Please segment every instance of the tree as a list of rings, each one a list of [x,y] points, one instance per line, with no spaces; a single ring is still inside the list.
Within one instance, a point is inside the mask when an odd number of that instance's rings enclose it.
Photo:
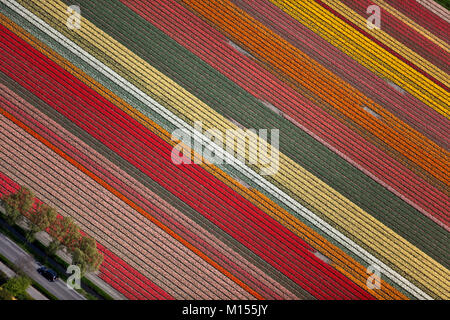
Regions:
[[[53,226],[52,231],[52,235],[53,239],[49,245],[48,250],[53,254],[57,252],[62,246],[62,239],[64,235],[65,231],[63,223],[63,218],[57,218]]]
[[[88,252],[91,248],[95,248],[96,250],[96,242],[92,237],[86,236],[81,239],[79,247],[83,252]]]
[[[89,237],[84,237],[81,242],[80,247],[81,249],[84,253],[88,261],[89,265],[89,271],[92,272],[98,270],[99,267],[103,261],[103,255],[98,251],[96,242],[93,238]]]
[[[23,276],[18,276],[8,280],[2,287],[2,289],[7,291],[11,293],[14,297],[20,294],[23,294],[30,285],[31,284],[31,280],[27,277]]]
[[[6,283],[9,278],[8,277],[1,269],[0,271],[0,285],[3,285],[1,284]]]
[[[97,270],[103,261],[103,255],[98,251],[97,247],[96,242],[93,238],[89,237],[83,237],[80,242],[79,247],[73,250],[72,259],[72,263],[79,266],[82,274],[84,274],[87,272],[93,272]]]
[[[63,244],[69,249],[74,247],[78,245],[82,237],[81,236],[80,230],[78,226],[76,225],[71,217],[65,217],[63,220],[63,224],[65,227],[66,232],[63,240]]]
[[[19,204],[19,210],[21,214],[26,216],[28,214],[34,203],[35,199],[33,192],[26,188],[22,186],[19,190],[18,194]]]
[[[75,248],[72,253],[72,264],[76,265],[79,267],[80,267],[81,274],[84,275],[88,269],[88,264],[84,254],[79,248]]]
[[[25,232],[25,238],[28,243],[30,243],[34,242],[35,238],[35,233],[30,229]]]
[[[30,232],[27,235],[27,241],[29,237],[33,240],[36,233],[45,230],[56,221],[57,215],[55,210],[49,206],[43,203],[37,203],[35,209],[29,214],[28,218],[31,224]]]
[[[55,255],[56,253],[62,246],[61,242],[57,239],[54,238],[47,247],[46,250],[46,252],[50,255]]]
[[[6,218],[9,224],[15,224],[20,216],[23,215],[27,216],[34,203],[34,195],[28,188],[22,187],[15,193],[10,194],[2,198],[5,204]]]
[[[13,296],[9,291],[4,289],[0,287],[0,300],[13,300]]]
[[[49,245],[49,251],[54,253],[58,250],[65,246],[69,249],[73,248],[74,243],[76,244],[80,240],[81,236],[78,228],[73,221],[72,217],[64,217],[55,220],[54,226],[52,230],[52,235],[54,239],[52,241]]]
[[[5,205],[5,215],[7,222],[11,224],[15,224],[18,219],[21,215],[19,207],[19,201],[16,194],[10,194],[6,196],[5,196],[3,200]]]

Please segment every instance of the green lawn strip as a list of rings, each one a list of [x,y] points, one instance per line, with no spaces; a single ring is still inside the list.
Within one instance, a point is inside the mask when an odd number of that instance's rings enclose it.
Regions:
[[[111,296],[86,277],[83,277],[82,280],[87,286],[91,288],[98,294],[102,296],[104,300],[114,300]]]

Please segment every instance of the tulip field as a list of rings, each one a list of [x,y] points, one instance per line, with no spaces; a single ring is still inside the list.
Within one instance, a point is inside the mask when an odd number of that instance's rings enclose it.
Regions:
[[[304,300],[369,300],[450,299],[450,178],[449,11],[433,1],[348,0],[330,1],[227,0],[219,1],[181,0],[78,0],[79,16],[69,0],[5,0],[0,2],[0,194],[1,198],[25,186],[41,201],[56,209],[60,217],[71,217],[83,233],[95,239],[103,260],[97,276],[129,300]],[[196,161],[174,162],[174,147],[182,141],[174,132],[190,133],[194,146],[207,140],[210,149],[234,157],[220,140],[210,138],[212,131],[221,136],[234,129],[237,144],[255,138],[259,153],[245,152],[233,162],[214,162],[196,149],[183,152],[183,158]],[[261,143],[269,144],[274,172],[265,174]],[[369,28],[367,7],[377,7],[381,28]],[[256,132],[269,129],[272,140]]]

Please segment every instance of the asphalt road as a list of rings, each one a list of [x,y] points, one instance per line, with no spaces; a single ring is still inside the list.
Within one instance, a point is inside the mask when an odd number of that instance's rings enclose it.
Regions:
[[[41,285],[60,300],[86,300],[83,296],[76,291],[68,288],[65,282],[58,280],[54,282],[50,282],[37,272],[37,270],[40,266],[37,261],[35,261],[33,257],[26,252],[15,243],[3,234],[0,233],[0,253],[13,263],[15,264],[27,274],[31,278]]]

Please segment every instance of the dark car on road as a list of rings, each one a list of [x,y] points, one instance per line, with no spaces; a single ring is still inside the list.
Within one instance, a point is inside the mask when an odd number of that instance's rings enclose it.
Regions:
[[[43,266],[37,269],[38,274],[39,273],[43,276],[49,281],[53,282],[57,280],[58,278],[58,276],[55,271],[52,270]]]

